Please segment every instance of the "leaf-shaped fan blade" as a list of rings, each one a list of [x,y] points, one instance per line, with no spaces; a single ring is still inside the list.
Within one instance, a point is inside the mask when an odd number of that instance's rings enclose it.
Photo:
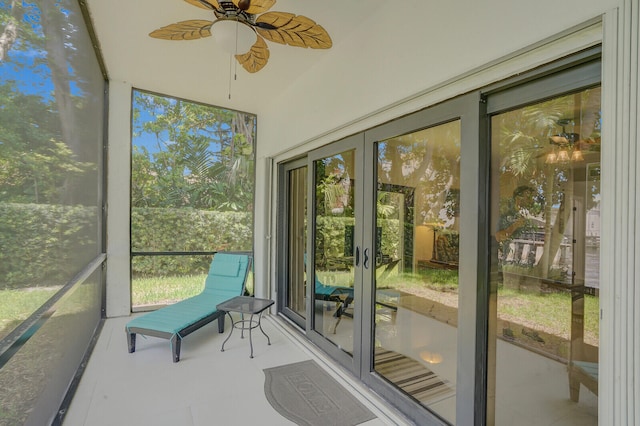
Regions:
[[[242,10],[245,10],[247,13],[256,15],[268,11],[276,2],[276,0],[232,0],[235,6]],[[246,8],[247,3],[250,5]]]
[[[278,43],[301,47],[307,47],[317,49],[329,49],[332,45],[332,41],[329,35],[323,27],[305,16],[282,12],[269,12],[259,16],[256,20],[256,28],[259,34],[268,40]]]
[[[210,29],[213,23],[212,21],[202,20],[190,20],[188,21],[183,21],[168,25],[154,31],[149,34],[150,37],[169,40],[192,40],[211,36]]]
[[[188,3],[197,7],[209,10],[215,9],[219,9],[220,7],[217,1],[218,0],[184,0]]]
[[[262,69],[266,65],[270,55],[267,44],[262,37],[258,36],[256,41],[249,51],[247,53],[240,55],[235,55],[238,62],[242,65],[244,69],[250,73],[254,73]]]

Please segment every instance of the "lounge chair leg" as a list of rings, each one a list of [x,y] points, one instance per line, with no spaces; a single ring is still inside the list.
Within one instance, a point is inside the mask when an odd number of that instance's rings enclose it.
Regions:
[[[171,337],[170,341],[172,349],[173,355],[173,361],[174,363],[179,361],[180,360],[181,340],[177,335],[175,335]]]
[[[335,323],[333,330],[333,334],[336,334],[337,332],[337,328],[341,320],[342,316],[338,316]]]
[[[225,319],[226,315],[223,311],[223,315],[219,316],[218,319],[218,329],[219,333],[224,333]]]
[[[135,352],[136,334],[137,333],[131,333],[127,332],[128,348],[128,352],[131,353]]]

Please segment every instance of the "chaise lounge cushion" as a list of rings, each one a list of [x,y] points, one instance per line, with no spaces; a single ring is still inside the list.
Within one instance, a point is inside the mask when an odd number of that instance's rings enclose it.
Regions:
[[[140,334],[170,339],[175,362],[179,361],[180,349],[180,340],[190,333],[217,318],[219,319],[219,332],[223,331],[224,312],[217,311],[216,306],[221,303],[234,297],[243,294],[246,280],[251,261],[250,256],[225,253],[218,253],[214,257],[207,276],[204,289],[200,294],[152,312],[147,313],[133,319],[127,323],[126,328],[129,344],[129,352],[135,352],[135,335]]]

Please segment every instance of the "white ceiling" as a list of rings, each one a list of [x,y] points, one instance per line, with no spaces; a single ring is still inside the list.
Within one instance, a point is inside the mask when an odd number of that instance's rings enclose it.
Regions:
[[[280,45],[269,41],[270,59],[265,68],[254,74],[248,73],[234,61],[230,71],[230,57],[219,48],[212,37],[187,41],[171,41],[155,39],[148,36],[151,31],[174,22],[193,19],[215,20],[213,13],[193,6],[183,0],[88,0],[88,6],[110,81],[130,83],[133,87],[206,103],[257,113],[277,97],[301,75],[321,61],[331,61],[331,57],[348,35],[384,4],[386,0],[368,0],[365,8],[362,1],[334,0],[279,0],[270,10],[288,12],[306,16],[314,20],[325,28],[333,40],[333,48],[328,50],[316,50]],[[229,95],[230,76],[237,73],[237,80],[231,80],[231,101]]]

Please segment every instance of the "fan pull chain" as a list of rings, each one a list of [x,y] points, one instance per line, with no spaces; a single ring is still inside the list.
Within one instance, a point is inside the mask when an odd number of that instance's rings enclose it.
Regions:
[[[235,53],[236,57],[238,54],[238,42],[239,24],[240,26],[239,21],[236,21],[236,26]],[[237,80],[237,61],[235,61],[234,66],[234,80]]]
[[[228,93],[229,91],[228,97],[230,101],[231,97],[231,90],[232,82],[231,75],[233,69],[233,81],[237,80],[237,61],[234,67],[234,54],[230,54],[229,73],[229,88]],[[235,56],[238,52],[238,39],[239,23],[240,22],[236,21],[235,47]]]
[[[232,54],[228,57],[230,57],[229,66],[229,74],[228,93],[228,98],[230,101],[231,97],[231,88],[232,82],[231,78],[232,68],[233,55]]]

